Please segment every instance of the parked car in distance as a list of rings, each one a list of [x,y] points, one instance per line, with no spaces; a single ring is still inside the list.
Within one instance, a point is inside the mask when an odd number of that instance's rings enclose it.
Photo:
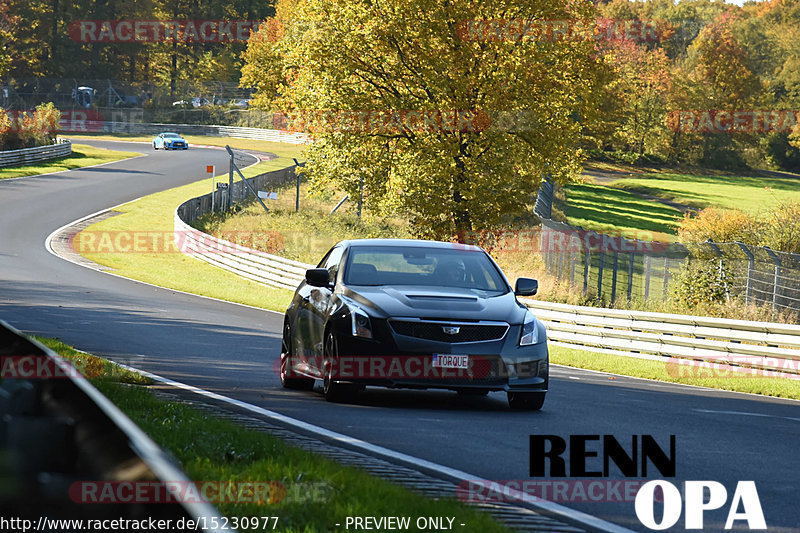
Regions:
[[[511,408],[538,410],[542,407],[548,387],[549,361],[545,327],[516,296],[531,296],[538,290],[537,280],[519,277],[514,290],[494,260],[480,247],[441,242],[398,239],[365,239],[338,242],[313,269],[308,270],[285,314],[280,361],[281,382],[285,388],[311,390],[316,380],[322,380],[324,397],[330,401],[345,401],[367,386],[424,389],[450,389],[464,395],[485,395],[492,391],[505,391]]]
[[[169,132],[158,134],[153,140],[153,149],[157,150],[161,148],[165,150],[173,149],[175,150],[180,149],[184,150],[188,149],[188,143],[180,134]]]

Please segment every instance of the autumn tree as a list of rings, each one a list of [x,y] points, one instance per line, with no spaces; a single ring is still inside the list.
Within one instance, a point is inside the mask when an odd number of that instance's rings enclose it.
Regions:
[[[578,147],[582,124],[593,120],[601,66],[593,40],[583,38],[561,39],[546,28],[546,21],[592,21],[595,16],[593,4],[551,0],[539,2],[513,1],[495,5],[471,0],[383,0],[374,2],[307,0],[294,5],[283,36],[275,41],[258,36],[251,40],[243,82],[256,81],[255,73],[269,71],[277,55],[282,71],[276,97],[261,93],[316,136],[308,152],[308,173],[315,187],[338,187],[356,196],[363,182],[366,208],[406,213],[411,219],[414,235],[447,239],[471,230],[490,229],[505,225],[524,214],[544,174],[564,182],[578,174],[582,155]],[[268,83],[261,91],[273,91]]]

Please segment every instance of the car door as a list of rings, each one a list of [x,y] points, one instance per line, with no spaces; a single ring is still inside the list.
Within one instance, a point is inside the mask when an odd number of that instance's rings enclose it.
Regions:
[[[344,246],[335,246],[319,264],[318,268],[326,268],[329,272],[330,287],[316,287],[305,284],[299,291],[300,301],[297,316],[297,328],[300,345],[296,351],[300,363],[308,366],[311,373],[321,372],[324,340],[324,330],[332,303],[333,289],[344,252]]]

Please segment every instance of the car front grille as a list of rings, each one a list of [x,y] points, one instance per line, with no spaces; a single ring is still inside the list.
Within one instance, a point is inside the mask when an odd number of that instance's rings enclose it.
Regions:
[[[439,342],[457,343],[480,342],[499,340],[504,337],[509,327],[507,324],[494,323],[490,324],[475,324],[399,320],[398,320],[390,320],[389,323],[394,332],[401,335]]]
[[[493,355],[491,356],[471,356],[472,366],[471,372],[473,376],[469,377],[457,374],[452,377],[443,378],[440,382],[445,383],[450,386],[469,385],[501,386],[508,382],[508,371],[505,364],[500,356]]]

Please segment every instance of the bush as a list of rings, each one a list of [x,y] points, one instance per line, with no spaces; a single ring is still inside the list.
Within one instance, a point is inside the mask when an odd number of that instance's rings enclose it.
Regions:
[[[757,244],[769,247],[774,250],[791,253],[800,253],[800,201],[780,203],[768,213],[763,214],[760,218],[760,238]]]
[[[680,271],[675,275],[674,298],[678,304],[690,310],[710,304],[720,304],[729,301],[729,285],[731,274],[726,264],[716,259],[692,258],[682,265]]]
[[[759,225],[756,219],[747,213],[734,209],[723,209],[710,207],[702,210],[698,213],[689,212],[685,214],[678,229],[679,241],[689,243],[703,242],[709,240],[717,242],[727,242],[738,241],[753,244],[758,242]]]
[[[59,128],[60,112],[52,103],[38,105],[33,113],[24,112],[12,117],[0,107],[0,147],[3,151],[41,146],[51,144],[55,141],[57,132]]]

